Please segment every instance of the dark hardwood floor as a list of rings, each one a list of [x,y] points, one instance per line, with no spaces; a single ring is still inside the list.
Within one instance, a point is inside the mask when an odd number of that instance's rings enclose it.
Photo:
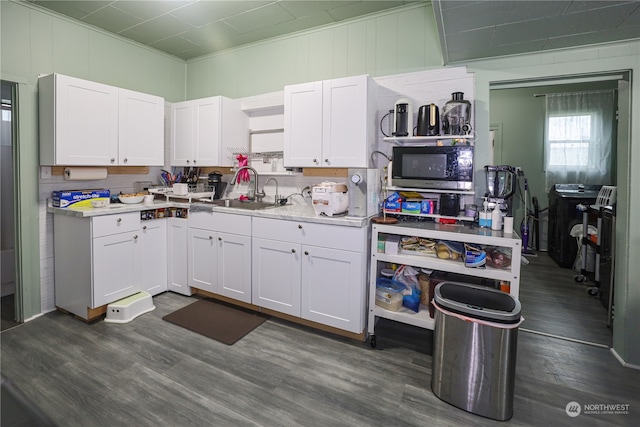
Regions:
[[[578,283],[574,278],[578,274],[571,269],[558,267],[547,253],[541,252],[535,257],[525,256],[530,263],[521,267],[521,283],[519,299],[522,305],[522,314],[525,319],[520,329],[528,330],[605,346],[612,346],[612,329],[608,325],[608,312],[598,297],[590,296],[586,290],[595,282]]]
[[[153,299],[157,309],[126,324],[110,324],[100,321],[88,324],[56,311],[1,333],[1,373],[60,426],[346,426],[636,426],[640,419],[640,371],[622,367],[607,348],[521,331],[518,340],[513,418],[506,422],[493,421],[465,412],[438,399],[431,390],[432,332],[380,318],[376,329],[377,349],[372,349],[365,343],[350,340],[272,318],[230,347],[163,321],[161,317],[194,301],[194,299],[166,292]],[[527,286],[529,279],[539,284],[549,281],[533,258],[528,266],[523,266],[522,302],[525,321],[522,327],[591,341],[599,338],[582,334],[596,328],[581,322],[555,324],[552,316],[573,316],[568,311],[597,300],[590,300],[584,289],[576,289],[575,298],[562,298],[559,291],[581,286],[563,278],[553,281],[559,295],[539,295]],[[572,400],[582,405],[628,404],[628,414],[582,413],[576,418],[569,417],[564,409]],[[562,272],[550,272],[551,279]],[[584,293],[585,301],[577,299]]]
[[[19,323],[15,321],[15,294],[10,294],[1,298],[0,299],[0,330],[3,331],[18,325]]]

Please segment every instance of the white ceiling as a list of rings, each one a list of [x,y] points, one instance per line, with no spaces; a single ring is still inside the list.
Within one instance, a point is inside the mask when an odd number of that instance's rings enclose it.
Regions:
[[[67,1],[47,0],[27,0],[39,6],[152,47],[186,60],[214,52],[290,33],[330,24],[344,20],[425,0],[375,0],[371,1],[351,0],[347,1],[311,0],[257,0],[253,1],[237,0],[228,1],[220,0],[78,0]]]
[[[485,0],[466,1],[450,0],[433,0],[433,7],[443,49],[444,62],[448,63],[517,54],[635,39],[640,38],[640,1],[589,0],[585,1],[507,1]]]
[[[27,0],[37,5],[171,54],[185,60],[237,46],[341,21],[425,0],[375,0],[371,1],[295,0],[230,0],[74,0],[68,1],[46,0]],[[568,1],[522,0],[432,0],[433,10],[438,28],[445,64],[485,58],[635,39],[640,38],[640,0],[623,1],[607,0]]]

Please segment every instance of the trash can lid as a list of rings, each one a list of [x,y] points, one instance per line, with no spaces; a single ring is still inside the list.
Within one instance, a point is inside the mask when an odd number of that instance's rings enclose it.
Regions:
[[[520,321],[521,306],[519,301],[510,294],[491,288],[485,286],[456,282],[442,282],[435,287],[434,294],[434,299],[435,303],[453,312],[473,318],[499,323],[512,324]]]

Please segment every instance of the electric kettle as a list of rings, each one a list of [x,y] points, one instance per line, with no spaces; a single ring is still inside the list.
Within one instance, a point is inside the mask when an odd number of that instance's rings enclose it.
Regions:
[[[439,135],[440,129],[440,124],[439,109],[435,104],[431,103],[432,104],[420,106],[418,114],[416,136],[435,136]]]

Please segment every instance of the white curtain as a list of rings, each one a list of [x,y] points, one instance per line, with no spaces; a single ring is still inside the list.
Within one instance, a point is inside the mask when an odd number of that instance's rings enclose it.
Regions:
[[[551,94],[546,95],[545,161],[546,175],[546,192],[558,183],[593,184],[611,185],[612,172],[612,155],[615,151],[614,131],[615,95],[613,90],[594,91]]]

